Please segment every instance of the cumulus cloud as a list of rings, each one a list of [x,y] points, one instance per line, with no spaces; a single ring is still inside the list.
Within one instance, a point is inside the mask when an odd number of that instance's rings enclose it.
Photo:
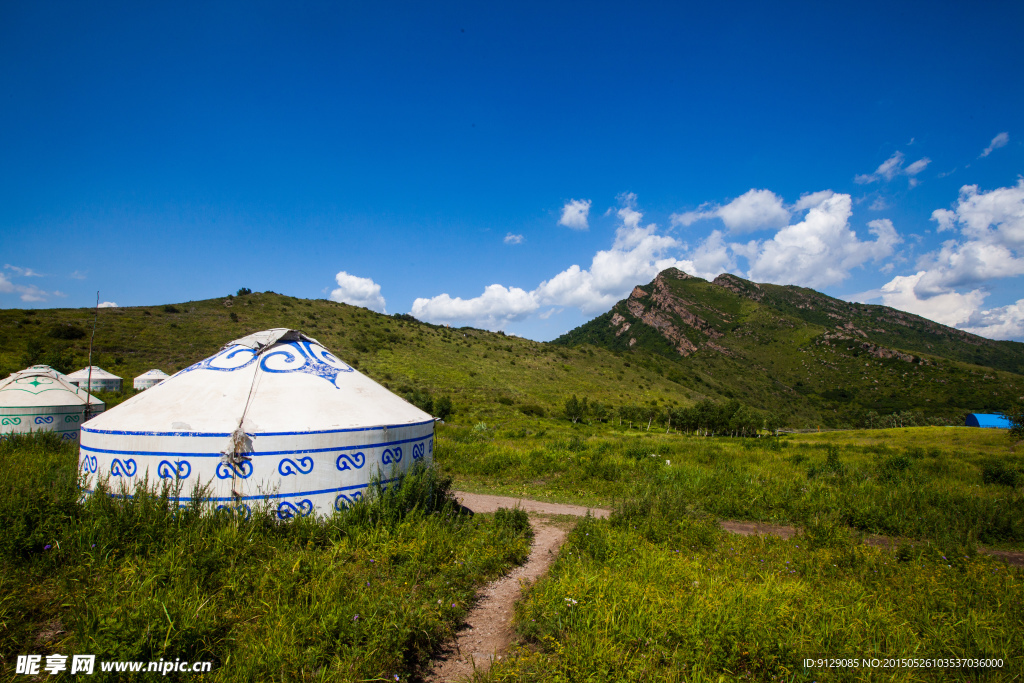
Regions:
[[[559,224],[574,230],[587,230],[589,226],[588,223],[588,217],[592,202],[588,199],[580,200],[572,199],[565,204],[562,209],[562,213]]]
[[[697,210],[671,215],[672,225],[688,226],[700,220],[719,217],[729,231],[735,233],[749,232],[762,229],[777,228],[788,224],[791,213],[784,205],[781,197],[766,189],[752,189],[723,206],[710,204],[701,205]]]
[[[499,284],[493,284],[485,288],[483,295],[471,299],[453,298],[446,293],[430,298],[418,298],[414,301],[411,312],[414,317],[433,323],[455,323],[472,324],[490,329],[500,329],[509,323],[521,320],[538,309],[539,305],[533,293],[516,287],[505,287]]]
[[[938,232],[954,231],[958,228],[963,239],[948,239],[939,250],[922,256],[918,263],[919,269],[926,272],[916,287],[917,294],[927,297],[946,292],[953,288],[974,285],[994,278],[1011,277],[1024,274],[1024,258],[1020,253],[1024,248],[1024,178],[1013,186],[980,193],[977,185],[962,186],[955,210],[941,209],[932,212],[932,218],[938,225]]]
[[[974,313],[960,329],[989,338],[1007,340],[1024,338],[1024,299],[1019,299],[1013,304]]]
[[[514,245],[523,243],[524,237],[522,234],[514,234],[510,232],[506,234],[504,239],[504,243]]]
[[[901,175],[910,177],[910,186],[915,187],[919,183],[915,177],[931,163],[930,158],[924,157],[904,167],[905,155],[897,150],[893,155],[883,162],[879,166],[873,173],[856,175],[854,181],[858,184],[869,184],[882,181],[890,181]]]
[[[658,234],[656,224],[642,225],[643,214],[636,207],[636,196],[630,193],[619,196],[620,206],[616,212],[620,222],[611,248],[596,252],[588,269],[575,264],[541,283],[532,291],[495,284],[488,286],[480,296],[467,299],[453,298],[447,293],[430,298],[416,298],[411,312],[417,318],[436,323],[461,323],[499,330],[509,323],[523,319],[543,306],[562,307],[575,307],[588,314],[603,312],[628,294],[636,284],[648,281],[664,268],[689,266],[689,262],[680,261],[669,254],[683,248],[682,243],[670,236]]]
[[[895,277],[881,288],[882,294],[882,303],[887,306],[912,313],[949,326],[955,326],[967,322],[983,302],[986,293],[977,289],[962,294],[954,291],[949,291],[926,298],[920,297],[916,290],[922,278],[926,275],[926,271],[920,271],[913,275]]]
[[[871,221],[868,225],[874,240],[861,241],[848,224],[852,211],[851,197],[847,194],[834,194],[809,210],[804,220],[779,230],[772,239],[747,245],[746,252],[750,263],[749,276],[754,280],[819,288],[838,283],[848,277],[850,270],[871,261],[877,261],[892,255],[895,245],[902,241],[889,219]]]
[[[938,226],[937,231],[959,233],[942,244],[940,248],[919,258],[916,274],[896,277],[882,287],[882,298],[885,305],[915,313],[936,321],[991,338],[1003,339],[1024,337],[1024,300],[1005,306],[981,310],[985,297],[984,285],[995,279],[1024,275],[1024,178],[1015,185],[981,193],[976,185],[963,186],[954,209],[938,209],[931,214]]]
[[[832,197],[835,193],[829,189],[816,192],[803,194],[797,202],[792,207],[794,212],[800,212],[820,205],[823,201]]]
[[[330,297],[331,301],[346,303],[352,305],[359,306],[382,313],[386,313],[385,300],[381,293],[381,287],[371,279],[351,275],[344,271],[339,271],[336,276],[337,288],[331,291]]]
[[[105,301],[98,304],[98,308],[112,308],[119,307],[117,303],[109,301]]]
[[[1002,132],[993,138],[989,146],[985,148],[979,156],[979,158],[987,157],[989,155],[996,149],[1006,146],[1009,141],[1009,137],[1008,132]]]

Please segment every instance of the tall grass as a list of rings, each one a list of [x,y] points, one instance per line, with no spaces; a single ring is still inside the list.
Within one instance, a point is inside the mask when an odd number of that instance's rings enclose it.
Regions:
[[[12,439],[0,444],[0,469],[6,474],[0,493],[0,621],[0,652],[6,676],[13,676],[13,659],[20,654],[96,654],[99,660],[184,660],[213,662],[212,681],[394,680],[415,674],[439,643],[454,633],[480,585],[524,561],[529,549],[529,526],[516,515],[486,516],[465,514],[450,495],[451,483],[429,468],[412,471],[397,490],[380,491],[345,512],[320,521],[301,518],[282,523],[268,510],[256,509],[248,518],[197,503],[179,510],[169,489],[149,489],[127,499],[95,494],[80,504],[74,447],[45,436]]]
[[[597,505],[664,492],[684,506],[696,506],[718,517],[803,525],[825,515],[862,532],[922,539],[937,539],[964,547],[982,544],[1007,547],[1024,547],[1024,476],[1024,459],[1012,452],[1005,438],[990,444],[991,435],[967,428],[918,428],[848,433],[827,441],[817,436],[756,439],[703,438],[661,434],[637,436],[580,432],[526,437],[500,436],[449,428],[439,433],[436,460],[465,487]]]
[[[527,645],[478,678],[495,681],[548,681],[899,680],[1018,680],[1024,672],[1024,584],[1020,572],[985,556],[945,555],[935,548],[906,546],[898,553],[853,543],[844,528],[824,520],[796,539],[732,536],[721,531],[713,519],[669,496],[643,499],[607,520],[585,519],[571,534],[549,576],[536,585],[516,612],[516,628]],[[805,658],[1002,658],[1002,669],[894,668],[884,670],[804,668]]]

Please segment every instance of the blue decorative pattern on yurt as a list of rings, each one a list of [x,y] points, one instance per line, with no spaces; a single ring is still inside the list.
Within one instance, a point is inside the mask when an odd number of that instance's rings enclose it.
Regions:
[[[334,385],[338,374],[352,372],[353,369],[322,347],[306,341],[298,341],[276,344],[271,350],[259,355],[251,348],[239,345],[230,347],[213,356],[182,370],[178,375],[201,369],[228,372],[240,370],[249,366],[258,361],[260,370],[272,373],[299,373],[308,374],[323,378]]]

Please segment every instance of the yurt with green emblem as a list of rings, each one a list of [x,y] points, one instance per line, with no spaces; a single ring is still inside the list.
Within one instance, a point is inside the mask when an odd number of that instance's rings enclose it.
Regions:
[[[77,440],[81,426],[88,419],[104,410],[104,403],[68,381],[64,375],[45,365],[38,365],[12,374],[0,382],[0,439],[12,433],[26,433],[42,431],[56,431],[63,439]]]
[[[202,486],[210,503],[247,515],[253,507],[269,504],[280,518],[333,514],[363,497],[375,476],[388,486],[414,463],[433,459],[434,418],[337,358],[314,339],[292,329],[271,329],[232,341],[215,354],[187,368],[97,417],[83,429],[80,445],[80,467],[86,476],[86,494],[103,478],[114,495],[133,495],[137,486],[171,484],[178,503],[185,506]]]

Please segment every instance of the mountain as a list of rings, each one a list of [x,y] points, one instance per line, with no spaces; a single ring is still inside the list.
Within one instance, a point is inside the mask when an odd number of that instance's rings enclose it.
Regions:
[[[871,411],[883,414],[916,410],[930,416],[952,416],[963,411],[997,411],[1024,397],[1024,343],[986,339],[887,307],[845,302],[806,288],[756,283],[726,273],[709,282],[673,268],[663,271],[650,284],[636,287],[628,298],[615,304],[610,311],[556,339],[553,343],[569,347],[594,346],[642,358],[655,357],[671,361],[670,377],[680,384],[701,389],[704,393],[737,399],[752,406],[823,421],[827,424],[858,423]]]

